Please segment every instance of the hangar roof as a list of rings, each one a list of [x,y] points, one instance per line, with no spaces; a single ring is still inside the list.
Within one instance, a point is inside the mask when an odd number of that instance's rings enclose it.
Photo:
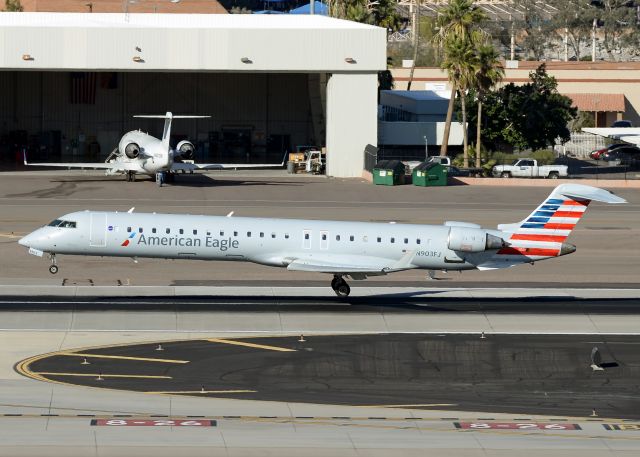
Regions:
[[[254,29],[297,29],[301,30],[320,29],[333,29],[354,30],[377,29],[373,26],[356,22],[327,17],[322,15],[303,15],[295,16],[281,15],[265,16],[249,14],[167,14],[123,13],[45,13],[36,12],[32,13],[6,13],[0,14],[0,26],[41,27],[98,28],[124,27],[129,28],[198,28],[210,29],[231,28]]]
[[[279,72],[283,71],[306,72],[372,72],[386,69],[386,29],[317,15],[246,15],[75,13],[1,13],[0,18],[0,68],[11,69],[125,71],[188,71]]]

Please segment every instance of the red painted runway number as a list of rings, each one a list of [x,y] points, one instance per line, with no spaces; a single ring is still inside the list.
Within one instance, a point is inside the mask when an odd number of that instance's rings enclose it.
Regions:
[[[560,423],[510,423],[488,422],[454,422],[454,426],[459,429],[474,429],[478,430],[487,429],[522,430],[581,430],[581,428],[578,424]]]
[[[96,426],[145,426],[160,427],[164,426],[189,427],[201,427],[216,426],[217,424],[215,420],[206,419],[200,420],[173,420],[165,419],[159,420],[125,419],[95,419],[91,421],[91,425]]]

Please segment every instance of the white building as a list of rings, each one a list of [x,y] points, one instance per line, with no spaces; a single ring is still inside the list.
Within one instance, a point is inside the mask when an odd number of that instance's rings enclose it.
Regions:
[[[149,113],[208,114],[212,119],[175,121],[175,140],[188,137],[198,142],[198,159],[209,161],[281,162],[283,153],[301,145],[327,146],[328,175],[348,177],[362,175],[364,145],[377,143],[377,72],[386,68],[386,31],[381,28],[319,16],[257,15],[89,14],[57,13],[1,13],[0,24],[0,158],[12,155],[16,144],[26,143],[47,159],[68,155],[106,157],[126,130],[140,128],[160,135],[162,126],[155,121],[134,119],[132,115]]]

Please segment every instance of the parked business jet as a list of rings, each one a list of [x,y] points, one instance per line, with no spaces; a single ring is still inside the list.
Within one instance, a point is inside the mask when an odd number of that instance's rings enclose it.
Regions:
[[[199,164],[193,163],[195,149],[194,144],[186,140],[178,143],[174,151],[169,144],[171,132],[172,119],[190,119],[209,118],[209,116],[173,115],[170,111],[163,115],[137,115],[136,118],[157,118],[165,120],[163,134],[161,140],[139,130],[127,132],[121,139],[117,147],[109,156],[105,162],[87,163],[28,163],[25,153],[24,160],[24,165],[52,167],[105,169],[108,176],[117,173],[123,173],[128,182],[135,181],[136,174],[143,174],[154,176],[158,185],[171,180],[177,172],[187,172],[191,173],[195,170],[200,170],[250,168],[275,168],[284,166],[284,161],[280,164]]]
[[[561,184],[525,219],[516,223],[499,225],[497,230],[485,229],[476,224],[450,221],[441,226],[404,224],[189,215],[134,213],[133,208],[127,212],[82,211],[66,214],[19,240],[20,244],[29,248],[29,253],[40,257],[47,253],[51,260],[50,273],[58,272],[56,254],[183,259],[246,261],[298,271],[326,273],[334,276],[330,284],[338,296],[349,296],[350,288],[344,278],[349,277],[355,280],[411,269],[442,270],[484,270],[505,268],[573,253],[576,248],[565,241],[592,200],[608,203],[626,203],[623,199],[603,189],[577,184]]]

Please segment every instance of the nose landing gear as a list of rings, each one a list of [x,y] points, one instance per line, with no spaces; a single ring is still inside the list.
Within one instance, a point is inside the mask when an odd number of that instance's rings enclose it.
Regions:
[[[55,274],[58,272],[58,268],[55,254],[50,254],[51,264],[49,268],[49,270],[51,274]]]
[[[334,291],[338,297],[347,297],[350,293],[350,287],[344,279],[339,275],[335,275],[331,282],[331,286]]]

